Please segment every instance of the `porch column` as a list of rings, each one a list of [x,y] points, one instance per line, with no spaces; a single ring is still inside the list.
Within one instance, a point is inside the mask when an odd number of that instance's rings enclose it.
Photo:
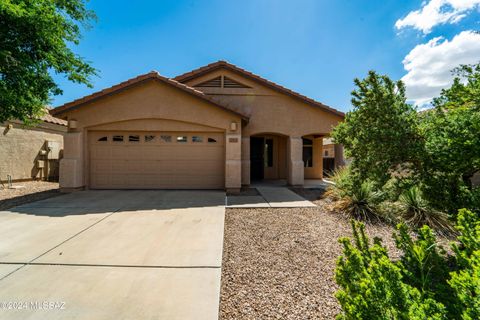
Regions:
[[[345,166],[346,164],[344,157],[344,149],[343,145],[339,144],[334,144],[334,160],[335,168],[339,168]]]
[[[225,187],[228,192],[239,192],[241,187],[242,176],[241,149],[242,142],[241,141],[241,134],[235,133],[226,133],[226,154],[225,177]]]
[[[250,185],[250,137],[242,137],[241,154],[241,167],[242,175],[241,184],[244,185]]]
[[[304,185],[304,174],[303,151],[303,145],[301,137],[288,137],[287,144],[287,152],[288,174],[288,185]]]
[[[84,141],[82,132],[69,132],[64,135],[64,146],[63,157],[60,161],[59,176],[59,184],[62,192],[68,192],[83,189],[85,185],[84,178],[84,166],[83,159],[84,155],[83,153]]]

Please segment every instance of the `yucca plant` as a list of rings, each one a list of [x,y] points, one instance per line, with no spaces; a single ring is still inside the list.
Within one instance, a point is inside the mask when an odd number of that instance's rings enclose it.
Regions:
[[[372,181],[365,181],[361,183],[354,183],[352,180],[351,174],[348,167],[344,167],[336,170],[331,180],[336,184],[330,186],[325,194],[334,200],[333,209],[338,211],[351,218],[368,222],[380,221],[380,215],[377,206],[381,199],[381,193],[376,189]]]
[[[400,213],[404,221],[412,228],[419,228],[426,225],[432,228],[442,235],[446,236],[454,234],[455,230],[450,222],[448,214],[432,208],[423,196],[421,190],[416,186],[414,186],[400,194],[399,201]]]

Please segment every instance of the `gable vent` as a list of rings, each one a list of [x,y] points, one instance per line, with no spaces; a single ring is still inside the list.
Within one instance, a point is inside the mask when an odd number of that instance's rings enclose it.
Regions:
[[[212,79],[201,83],[194,86],[195,87],[203,87],[222,88],[251,88],[248,86],[244,85],[229,78],[225,76],[219,76],[217,77]]]
[[[222,77],[220,76],[215,78],[199,84],[197,85],[194,86],[196,87],[214,87],[221,88],[222,81]]]

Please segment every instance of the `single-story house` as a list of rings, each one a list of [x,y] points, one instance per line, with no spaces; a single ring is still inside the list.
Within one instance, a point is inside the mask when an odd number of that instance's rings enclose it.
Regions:
[[[0,181],[6,181],[9,176],[12,181],[39,180],[58,180],[59,174],[59,159],[61,155],[63,147],[63,137],[67,132],[67,121],[56,118],[47,113],[39,119],[39,122],[29,126],[24,125],[21,121],[14,120],[3,123],[0,123]]]
[[[219,61],[172,78],[164,77],[155,72],[144,74],[51,110],[51,114],[68,121],[69,130],[65,137],[64,156],[60,165],[60,184],[62,189],[71,190],[87,188],[96,189],[224,189],[235,191],[255,180],[270,179],[284,179],[291,185],[302,185],[305,179],[322,179],[322,151],[323,139],[345,117],[342,112],[279,85],[225,61]],[[343,153],[337,150],[339,163]]]

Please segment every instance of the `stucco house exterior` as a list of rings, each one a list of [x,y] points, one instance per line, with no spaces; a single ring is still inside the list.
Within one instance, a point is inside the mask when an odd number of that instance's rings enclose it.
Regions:
[[[59,174],[59,160],[62,154],[63,144],[63,137],[67,132],[67,122],[61,119],[56,118],[47,113],[46,115],[42,116],[39,122],[33,125],[26,126],[20,121],[16,120],[0,123],[0,181],[7,181],[7,176],[13,181],[40,180],[58,180]]]
[[[242,185],[249,185],[252,181],[266,179],[284,179],[291,185],[303,185],[305,179],[322,179],[323,140],[344,117],[343,113],[229,63],[224,61],[219,61],[173,78],[166,78],[155,72],[145,74],[51,110],[52,115],[68,121],[69,128],[64,140],[64,155],[60,165],[60,185],[63,190],[90,189],[225,189],[238,192]],[[340,147],[334,151],[341,163],[343,153]]]

